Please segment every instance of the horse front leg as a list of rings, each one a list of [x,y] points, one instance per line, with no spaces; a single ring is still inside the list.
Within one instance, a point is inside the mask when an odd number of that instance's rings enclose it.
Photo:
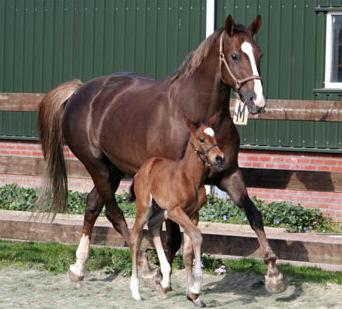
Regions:
[[[238,168],[234,173],[221,179],[219,183],[217,184],[219,188],[227,192],[232,200],[241,208],[245,211],[247,217],[251,227],[256,233],[263,255],[264,261],[268,269],[265,279],[265,286],[268,292],[273,293],[279,293],[285,290],[285,286],[283,280],[283,276],[276,267],[276,256],[270,246],[265,234],[263,222],[261,214],[249,197],[246,188],[241,171]]]

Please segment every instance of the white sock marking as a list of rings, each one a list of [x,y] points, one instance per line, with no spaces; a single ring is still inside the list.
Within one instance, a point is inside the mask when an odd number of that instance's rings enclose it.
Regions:
[[[139,279],[133,275],[132,275],[130,283],[130,288],[132,296],[135,300],[141,300],[141,297],[139,291]]]
[[[70,266],[70,270],[75,274],[79,276],[84,276],[84,273],[85,263],[88,257],[89,253],[89,236],[84,234],[83,234],[80,241],[78,248],[76,252],[76,263]]]
[[[241,46],[241,50],[245,53],[246,53],[250,61],[253,75],[259,76],[259,74],[257,68],[252,46],[249,42],[243,42]],[[257,79],[254,79],[254,91],[256,95],[254,102],[256,106],[263,107],[265,106],[265,100],[263,95],[263,91],[261,81]]]
[[[166,257],[165,252],[163,249],[163,246],[161,241],[160,236],[157,235],[153,237],[154,246],[155,246],[160,264],[161,274],[162,272],[162,277],[161,286],[164,288],[169,288],[170,286],[170,279],[171,267]]]
[[[204,132],[206,134],[209,136],[214,137],[215,133],[214,135],[214,130],[210,127],[209,127],[205,129]]]

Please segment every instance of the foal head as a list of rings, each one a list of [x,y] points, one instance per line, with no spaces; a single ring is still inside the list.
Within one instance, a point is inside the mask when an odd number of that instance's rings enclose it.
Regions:
[[[259,74],[259,69],[262,52],[253,40],[253,36],[259,31],[261,24],[261,18],[259,14],[248,28],[235,22],[230,14],[226,19],[224,27],[219,39],[219,48],[221,76],[222,81],[233,89],[247,105],[249,112],[256,113],[264,111],[265,103],[261,81]]]
[[[224,154],[220,148],[218,147],[217,142],[215,137],[215,133],[211,126],[215,121],[216,115],[209,120],[208,124],[199,123],[195,123],[187,119],[186,122],[188,127],[190,131],[190,137],[189,142],[191,146],[195,151],[199,157],[206,166],[214,166],[219,169],[223,169],[224,159]]]

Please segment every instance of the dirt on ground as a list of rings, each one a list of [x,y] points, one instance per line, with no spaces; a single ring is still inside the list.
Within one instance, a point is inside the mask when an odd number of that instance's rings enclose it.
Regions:
[[[174,271],[172,284],[174,289],[164,296],[154,288],[154,284],[146,279],[141,282],[141,291],[142,301],[136,301],[131,298],[129,287],[129,278],[120,275],[116,276],[107,274],[103,271],[88,273],[83,282],[76,284],[70,282],[66,274],[56,275],[46,272],[33,269],[5,268],[0,271],[0,308],[102,308],[165,308],[169,309],[178,308],[195,308],[185,297],[185,271]],[[304,283],[297,286],[290,285],[284,293],[271,295],[266,292],[263,283],[263,277],[254,274],[244,273],[228,273],[221,275],[214,275],[204,274],[202,289],[203,293],[203,299],[209,308],[302,308],[342,308],[342,286],[333,284]]]

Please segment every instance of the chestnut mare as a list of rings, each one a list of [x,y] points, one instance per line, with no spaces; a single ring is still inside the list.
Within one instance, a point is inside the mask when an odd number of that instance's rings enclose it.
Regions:
[[[131,191],[132,197],[136,199],[136,219],[131,234],[132,268],[132,274],[130,288],[134,299],[140,300],[139,285],[138,260],[144,225],[147,222],[159,259],[162,277],[161,284],[161,289],[164,293],[170,289],[170,279],[171,267],[167,260],[162,244],[160,236],[161,227],[165,217],[180,225],[184,230],[183,260],[187,273],[187,297],[197,306],[202,307],[206,305],[199,299],[201,276],[202,278],[201,261],[201,255],[202,235],[197,225],[199,217],[199,211],[206,199],[204,181],[211,166],[215,166],[219,170],[223,168],[224,154],[219,148],[216,141],[214,131],[211,127],[215,118],[211,118],[207,124],[195,124],[187,119],[187,125],[190,131],[190,135],[183,158],[173,161],[165,158],[155,157],[148,159],[139,170],[135,176]],[[195,257],[194,272],[192,272],[193,252]]]
[[[257,236],[268,268],[266,279],[266,288],[271,291],[283,290],[282,276],[276,268],[276,258],[265,235],[262,218],[248,195],[241,172],[238,166],[239,136],[230,116],[228,103],[231,89],[236,92],[247,105],[251,113],[261,112],[265,105],[262,86],[258,71],[261,55],[261,51],[252,39],[259,30],[262,21],[259,15],[248,27],[235,23],[232,17],[227,16],[224,27],[214,32],[193,51],[177,72],[167,78],[157,81],[132,73],[120,73],[95,79],[83,84],[79,81],[67,82],[48,92],[39,106],[38,123],[42,147],[46,162],[47,185],[52,189],[53,205],[51,210],[55,212],[64,210],[66,206],[67,188],[67,181],[63,151],[63,143],[67,144],[71,150],[84,165],[93,179],[94,187],[88,196],[81,239],[76,254],[76,263],[70,266],[69,275],[72,280],[81,280],[84,275],[84,267],[89,251],[89,243],[95,222],[105,204],[106,216],[129,245],[130,235],[125,218],[116,203],[114,195],[124,175],[134,175],[144,162],[150,157],[164,157],[175,160],[179,157],[189,132],[183,120],[184,116],[195,122],[200,121],[206,122],[212,116],[218,112],[219,118],[214,127],[218,144],[225,154],[224,168],[220,171],[210,173],[205,180],[205,184],[212,184],[227,192],[233,201],[245,211],[250,224]],[[181,244],[181,237],[179,225],[167,219],[167,256],[170,264]]]

